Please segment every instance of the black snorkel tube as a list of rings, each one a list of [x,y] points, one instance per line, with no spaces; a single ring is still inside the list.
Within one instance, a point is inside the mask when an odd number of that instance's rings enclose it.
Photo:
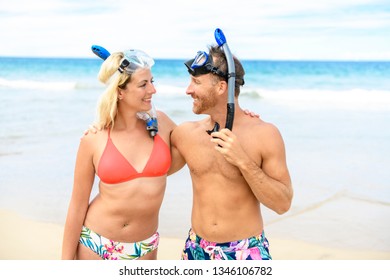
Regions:
[[[220,48],[222,47],[226,57],[228,69],[228,92],[227,111],[226,122],[225,127],[232,131],[233,123],[234,119],[235,105],[234,101],[235,81],[235,66],[232,54],[228,45],[224,34],[221,29],[217,28],[214,33],[215,39]],[[207,130],[207,133],[210,134],[213,132],[219,131],[220,126],[218,122],[216,122],[212,130]]]
[[[214,34],[217,42],[219,46],[223,48],[226,57],[228,68],[228,95],[227,110],[226,123],[225,128],[232,130],[234,118],[235,106],[234,100],[235,94],[234,96],[235,86],[235,66],[232,54],[230,50],[225,37],[221,29],[217,28]]]
[[[149,133],[152,138],[157,134],[158,130],[158,126],[157,115],[154,107],[152,103],[152,108],[151,113],[145,112],[138,112],[137,115],[138,118],[144,120],[146,124],[146,129]],[[110,56],[110,52],[108,51],[104,48],[100,46],[96,45],[92,45],[91,49],[94,54],[103,60],[105,60]]]

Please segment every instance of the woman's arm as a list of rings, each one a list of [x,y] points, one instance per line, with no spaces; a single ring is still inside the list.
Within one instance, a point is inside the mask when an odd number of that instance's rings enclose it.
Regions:
[[[71,260],[75,258],[77,248],[83,223],[88,209],[90,196],[94,180],[95,172],[93,161],[93,151],[92,138],[96,138],[96,135],[91,134],[91,135],[86,136],[81,139],[77,156],[74,175],[74,184],[65,225],[62,249],[62,259],[67,259]]]

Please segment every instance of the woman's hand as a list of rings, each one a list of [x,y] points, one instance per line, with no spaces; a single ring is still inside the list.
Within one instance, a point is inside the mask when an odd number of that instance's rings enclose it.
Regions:
[[[248,110],[249,109],[244,109],[244,113],[247,115],[252,116],[250,117],[255,117],[259,118],[261,116],[258,114],[253,112]]]

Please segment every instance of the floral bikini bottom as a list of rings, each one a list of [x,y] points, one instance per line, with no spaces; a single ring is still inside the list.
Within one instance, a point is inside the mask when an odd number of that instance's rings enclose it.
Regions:
[[[137,259],[150,252],[154,250],[158,247],[159,241],[159,233],[157,232],[147,239],[145,240],[133,243],[129,243],[117,242],[104,237],[84,226],[83,226],[80,237],[79,243],[80,243],[90,249],[97,254],[104,260],[133,260]]]

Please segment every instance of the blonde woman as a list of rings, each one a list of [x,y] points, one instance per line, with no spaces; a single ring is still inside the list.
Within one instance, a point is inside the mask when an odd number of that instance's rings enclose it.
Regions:
[[[166,186],[166,176],[171,165],[170,142],[170,134],[176,125],[163,112],[157,112],[158,132],[154,137],[146,130],[145,121],[137,118],[137,112],[152,110],[152,97],[156,92],[151,71],[154,60],[141,50],[130,50],[111,54],[103,63],[98,76],[99,80],[107,85],[98,105],[98,115],[97,124],[100,129],[95,133],[90,133],[81,139],[77,156],[74,175],[74,183],[65,226],[61,259],[156,259],[159,240],[158,227],[159,212]],[[90,197],[95,175],[99,177],[99,193],[90,203]]]

